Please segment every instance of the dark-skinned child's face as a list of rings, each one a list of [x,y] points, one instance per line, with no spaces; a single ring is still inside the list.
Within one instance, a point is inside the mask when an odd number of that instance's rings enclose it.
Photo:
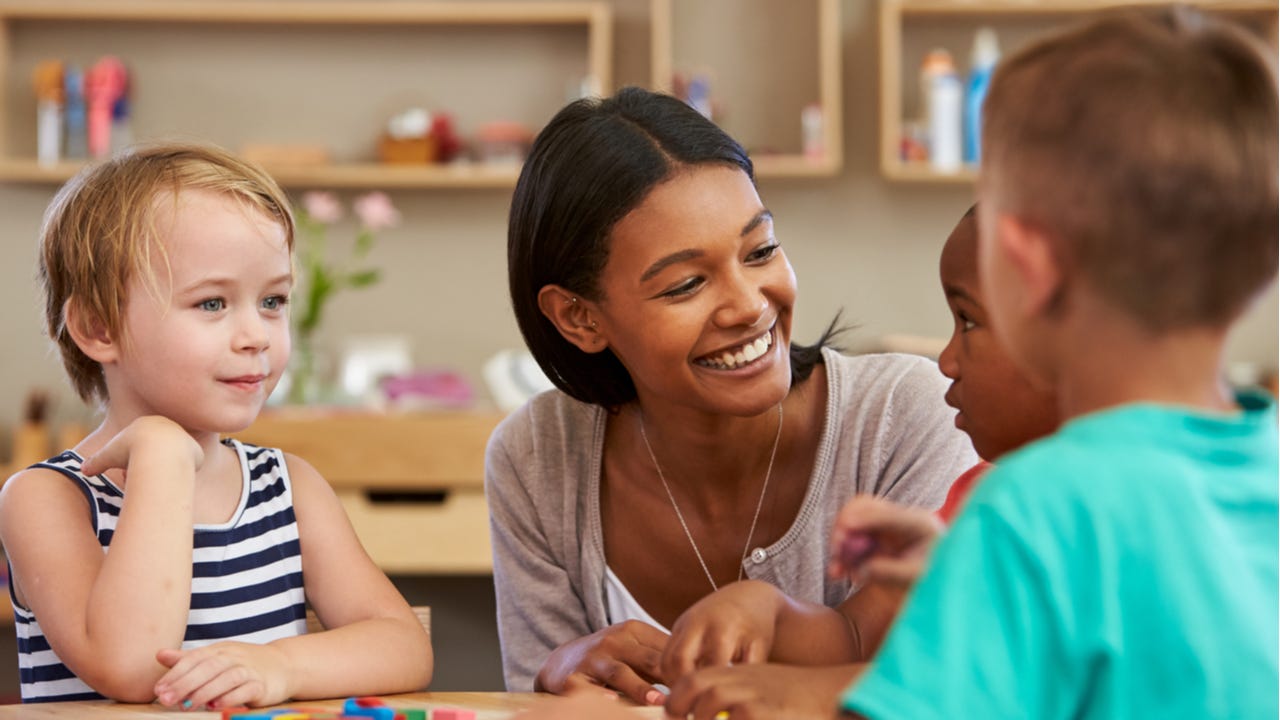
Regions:
[[[977,268],[977,213],[968,213],[957,225],[945,243],[940,260],[940,280],[955,323],[952,336],[939,358],[939,369],[953,382],[946,395],[947,403],[958,410],[956,426],[970,436],[976,452],[989,462],[1026,443],[1053,432],[1057,425],[1056,405],[1052,394],[1031,384],[1008,357],[989,323],[989,316],[982,297]]]

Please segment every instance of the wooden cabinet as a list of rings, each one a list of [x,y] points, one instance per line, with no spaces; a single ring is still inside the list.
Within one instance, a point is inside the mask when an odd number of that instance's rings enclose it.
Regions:
[[[1168,5],[1160,0],[1128,0],[1122,4],[1111,0],[880,0],[880,162],[883,176],[895,181],[951,183],[970,183],[976,178],[976,167],[969,166],[952,173],[938,173],[926,162],[907,162],[900,156],[906,118],[918,116],[920,105],[918,75],[924,55],[933,47],[945,47],[951,54],[963,79],[968,74],[971,43],[978,27],[987,26],[995,29],[1005,56],[1041,32],[1082,19],[1120,5]],[[1275,44],[1277,9],[1275,0],[1192,0],[1188,4],[1228,15],[1253,29]]]
[[[488,574],[492,564],[487,504],[483,493],[484,453],[488,438],[503,416],[496,413],[448,412],[389,414],[348,410],[298,409],[265,411],[250,428],[233,436],[258,445],[283,448],[312,464],[333,487],[368,554],[386,572],[393,574]]]
[[[651,0],[651,87],[671,93],[673,74],[706,71],[712,75],[713,94],[729,104],[725,118],[716,120],[750,151],[757,177],[806,177],[838,175],[843,156],[842,129],[841,32],[838,0],[668,0]],[[808,104],[815,106],[820,120],[818,151],[805,154],[803,146],[802,112]],[[799,53],[779,51],[801,48]]]
[[[0,2],[0,75],[4,82],[0,118],[0,181],[62,182],[82,165],[71,161],[44,168],[35,161],[35,102],[30,79],[35,64],[46,58],[62,58],[84,66],[109,53],[122,57],[137,80],[132,93],[135,139],[179,136],[206,139],[236,150],[248,142],[309,142],[334,147],[332,163],[267,167],[283,185],[337,188],[512,187],[519,172],[515,164],[389,166],[373,161],[376,137],[389,115],[430,98],[433,110],[471,109],[471,121],[517,120],[537,128],[579,88],[606,94],[612,90],[612,9],[606,2],[582,1],[529,2],[353,0],[4,0]],[[491,87],[467,74],[494,79]]]

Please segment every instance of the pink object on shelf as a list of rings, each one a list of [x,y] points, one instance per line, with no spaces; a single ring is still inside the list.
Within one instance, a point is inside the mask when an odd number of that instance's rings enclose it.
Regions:
[[[113,56],[104,56],[85,75],[85,93],[87,104],[87,138],[89,154],[93,158],[98,159],[106,157],[110,150],[112,114],[116,102],[125,94],[128,83],[128,74],[123,62]]]
[[[406,375],[388,377],[382,381],[381,386],[386,397],[394,404],[425,405],[436,407],[463,408],[471,405],[474,397],[474,391],[471,385],[461,374],[452,371],[442,370],[440,371],[421,371]]]

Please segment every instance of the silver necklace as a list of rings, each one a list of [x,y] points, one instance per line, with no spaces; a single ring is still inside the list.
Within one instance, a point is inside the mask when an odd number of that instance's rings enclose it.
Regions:
[[[676,501],[649,441],[645,429],[643,414],[639,413],[639,422],[642,439],[680,523],[708,580],[714,591],[718,590],[718,586],[708,568]],[[740,561],[737,581],[743,578],[743,566],[747,557],[766,493],[783,426],[783,405],[778,403],[778,425],[761,492],[753,517]]]

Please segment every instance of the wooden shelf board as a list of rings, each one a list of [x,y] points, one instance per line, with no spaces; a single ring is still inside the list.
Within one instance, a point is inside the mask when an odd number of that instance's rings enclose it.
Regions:
[[[403,188],[511,189],[515,186],[520,170],[519,165],[503,164],[470,164],[403,166],[374,163],[338,164],[264,167],[281,185],[289,187],[364,188],[390,189]],[[764,155],[754,159],[757,178],[828,177],[838,174],[840,166],[828,157],[814,160],[800,155]],[[69,179],[85,165],[77,162],[61,162],[51,166],[42,166],[34,160],[9,159],[0,161],[0,182],[19,182],[59,184]]]
[[[44,0],[0,1],[0,17],[27,20],[141,21],[223,23],[228,22],[338,24],[381,24],[405,22],[445,24],[565,24],[590,22],[610,9],[597,3],[567,2],[457,2],[413,3],[378,0],[366,1],[265,3],[257,0],[191,0],[180,2],[165,0],[127,0],[109,3],[98,0],[63,0],[55,4]]]
[[[1169,0],[1075,0],[1054,0],[1050,3],[1043,0],[888,0],[904,15],[979,15],[1012,14],[1038,15],[1073,14],[1101,11],[1124,6],[1128,7],[1142,5],[1161,6],[1169,4]],[[1207,10],[1249,12],[1276,11],[1276,3],[1263,0],[1193,0],[1191,4]]]
[[[296,187],[369,188],[514,188],[519,172],[519,166],[504,164],[473,164],[402,166],[373,163],[354,163],[298,166],[264,166],[281,185]],[[0,182],[62,183],[72,176],[85,165],[77,162],[63,162],[50,166],[43,166],[32,160],[9,159],[0,161]]]

